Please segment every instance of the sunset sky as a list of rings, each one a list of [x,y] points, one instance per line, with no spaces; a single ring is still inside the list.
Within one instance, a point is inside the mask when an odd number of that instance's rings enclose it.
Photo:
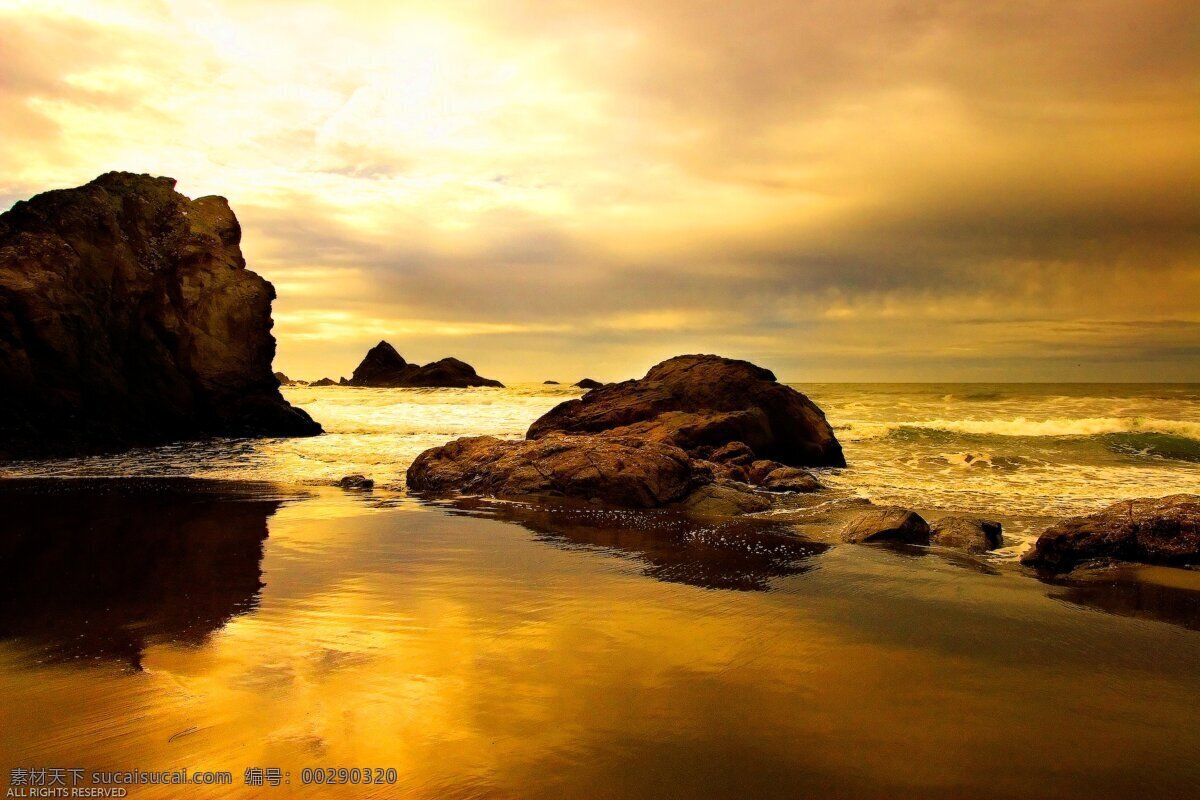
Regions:
[[[502,381],[630,377],[677,352],[712,352],[752,359],[790,380],[1200,380],[1200,5],[1193,0],[694,2],[655,0],[457,2],[196,0],[97,2],[0,0],[0,210],[41,190],[78,185],[114,168],[174,176],[185,195],[225,194],[243,224],[246,259],[276,286],[277,368],[301,378],[348,375],[367,348],[384,337],[416,362],[454,354]]]

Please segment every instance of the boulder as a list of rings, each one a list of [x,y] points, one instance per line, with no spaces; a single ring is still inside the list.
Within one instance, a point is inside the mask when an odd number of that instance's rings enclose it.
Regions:
[[[874,507],[857,515],[844,526],[841,532],[841,537],[845,542],[856,543],[889,542],[924,544],[928,542],[930,535],[930,528],[926,521],[913,511],[895,507]]]
[[[306,436],[321,433],[320,425],[284,400],[271,367],[275,351],[271,317],[272,285],[247,268],[240,247],[241,227],[224,197],[209,196],[193,200],[175,191],[174,179],[113,172],[79,188],[51,191],[17,203],[0,217],[0,384],[0,457],[72,454],[212,436]]]
[[[809,472],[800,468],[783,466],[771,471],[762,481],[760,485],[767,490],[777,492],[787,492],[808,493],[818,491],[823,488],[818,479]]]
[[[710,355],[688,355],[670,359],[653,367],[644,378],[595,388],[580,398],[564,402],[536,421],[527,432],[528,439],[539,439],[555,433],[590,434],[603,432],[667,442],[691,452],[720,447],[734,441],[743,443],[759,459],[771,459],[792,466],[845,466],[843,451],[822,411],[800,392],[777,382],[772,372],[747,362]]]
[[[371,490],[374,486],[374,480],[367,477],[361,474],[353,474],[342,477],[336,485],[344,489],[363,490]]]
[[[756,485],[761,485],[770,473],[784,466],[778,462],[769,460],[755,460],[747,469],[747,479],[749,483]]]
[[[473,494],[509,498],[532,496],[568,497],[628,508],[658,508],[685,498],[693,489],[712,481],[712,474],[692,460],[684,451],[669,445],[636,438],[552,435],[536,440],[502,440],[488,436],[463,438],[421,453],[406,472],[409,490],[420,492]]]
[[[600,388],[606,384],[589,378],[585,378],[572,385],[575,386],[573,387],[589,390]]]
[[[719,517],[735,516],[768,510],[771,506],[770,501],[743,486],[724,482],[716,482],[699,487],[678,504],[679,509],[696,516]]]
[[[1049,571],[1067,571],[1084,562],[1100,560],[1114,560],[1169,565],[1200,564],[1200,495],[1180,494],[1156,499],[1141,499],[1118,502],[1094,514],[1066,519],[1049,528],[1022,557],[1023,563]]]
[[[934,522],[930,526],[930,542],[936,545],[963,550],[970,553],[984,553],[1003,546],[1001,524],[997,522],[957,516],[948,516]]]
[[[407,363],[389,342],[382,341],[368,351],[346,385],[385,388],[439,388],[504,387],[500,382],[479,376],[471,365],[454,358],[445,358],[423,366]]]

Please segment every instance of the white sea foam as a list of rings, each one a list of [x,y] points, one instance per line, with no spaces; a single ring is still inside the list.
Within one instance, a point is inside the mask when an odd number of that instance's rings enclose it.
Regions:
[[[1032,419],[1025,417],[993,419],[936,419],[897,423],[865,422],[850,422],[838,428],[850,441],[882,438],[904,429],[935,431],[973,435],[984,435],[1018,437],[1078,437],[1125,433],[1158,433],[1200,440],[1200,422],[1193,421],[1135,417],[1101,417]]]

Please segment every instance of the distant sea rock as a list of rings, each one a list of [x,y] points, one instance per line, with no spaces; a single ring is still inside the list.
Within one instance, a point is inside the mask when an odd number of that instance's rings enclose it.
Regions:
[[[543,382],[543,385],[559,385],[561,384],[557,381],[553,380],[547,380]]]
[[[313,387],[323,387],[339,385],[339,383],[328,377],[325,377],[312,382],[309,385]]]
[[[300,382],[290,379],[284,372],[275,372],[274,376],[281,386],[287,386],[298,385]]]
[[[498,381],[479,376],[471,365],[454,358],[446,358],[422,366],[408,363],[388,342],[382,341],[368,351],[346,385],[366,387],[393,388],[419,388],[424,387],[445,388],[494,387],[503,388],[503,384]]]
[[[247,268],[240,248],[241,228],[225,198],[213,196],[190,199],[174,191],[174,179],[113,172],[75,189],[50,191],[18,203],[0,217],[0,385],[0,457],[71,454],[211,436],[305,436],[321,433],[320,425],[284,400],[271,368],[275,350],[271,319],[272,285]]]
[[[790,466],[846,466],[842,449],[823,412],[802,393],[777,382],[773,373],[748,362],[707,355],[689,355],[672,358],[653,367],[644,378],[603,386],[559,405],[535,422],[528,431],[527,437],[534,440],[553,432],[584,433],[609,432],[620,435],[635,435],[668,442],[689,451],[736,442],[744,443],[755,456]]]
[[[1179,494],[1156,499],[1140,499],[1118,502],[1094,514],[1062,520],[1044,532],[1022,557],[1023,563],[1048,571],[1068,571],[1085,562],[1111,560],[1170,565],[1200,564],[1200,495]]]
[[[523,442],[475,436],[422,452],[407,472],[408,487],[415,492],[480,494],[504,497],[539,496],[566,497],[629,508],[671,507],[702,516],[724,516],[765,511],[781,493],[815,491],[821,488],[815,477],[791,464],[844,464],[839,446],[821,411],[799,392],[775,382],[774,375],[749,363],[710,356],[684,356],[656,365],[643,380],[610,385],[556,407],[533,424]],[[752,473],[765,492],[749,484]]]
[[[589,390],[600,388],[606,384],[587,377],[572,385],[575,387]]]

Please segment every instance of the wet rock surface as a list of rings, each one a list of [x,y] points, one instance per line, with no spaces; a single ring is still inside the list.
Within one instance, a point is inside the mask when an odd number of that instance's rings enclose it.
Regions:
[[[854,543],[892,542],[914,544],[927,544],[930,537],[930,526],[921,516],[910,510],[894,507],[873,507],[857,514],[843,527],[840,534],[843,541]]]
[[[1062,520],[1045,531],[1022,557],[1023,563],[1047,571],[1067,571],[1085,562],[1107,560],[1169,565],[1200,564],[1200,495],[1182,494],[1155,499],[1139,499],[1116,503],[1094,514]]]
[[[602,386],[577,399],[564,402],[533,423],[526,436],[534,440],[552,433],[591,434],[605,432],[668,442],[691,452],[741,442],[760,459],[772,459],[789,466],[845,466],[843,451],[822,411],[800,392],[777,382],[772,372],[747,362],[707,354],[674,357],[655,366],[641,379]]]
[[[997,522],[958,516],[947,516],[930,524],[931,533],[930,540],[932,544],[963,550],[972,553],[984,553],[1003,546],[1001,524]]]

